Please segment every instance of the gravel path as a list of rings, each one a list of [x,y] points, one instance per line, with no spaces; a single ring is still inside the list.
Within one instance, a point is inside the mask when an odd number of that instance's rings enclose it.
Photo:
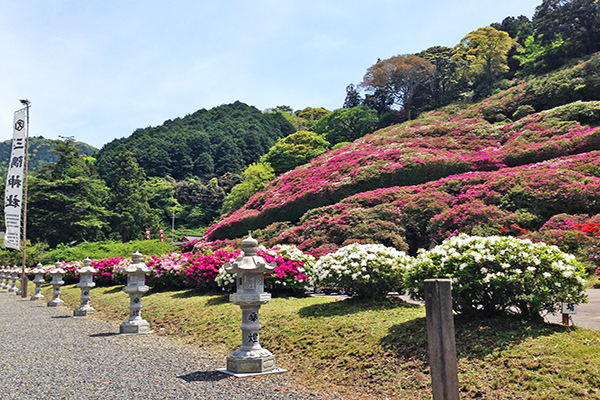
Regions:
[[[71,311],[63,307],[53,308],[46,306],[46,299],[34,302],[1,289],[0,294],[0,399],[208,399],[328,399],[332,397],[310,393],[305,389],[299,389],[289,374],[246,378],[236,378],[214,371],[224,366],[225,360],[213,356],[194,347],[177,344],[155,335],[120,336],[117,327],[89,318],[71,318]]]

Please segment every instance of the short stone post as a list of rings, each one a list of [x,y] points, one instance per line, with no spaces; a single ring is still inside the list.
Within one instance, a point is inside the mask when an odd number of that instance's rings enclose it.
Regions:
[[[60,298],[60,287],[64,284],[63,275],[67,272],[61,268],[61,263],[56,261],[54,268],[49,271],[52,277],[50,283],[53,287],[53,298],[46,305],[50,307],[55,307],[65,302]]]
[[[433,400],[459,400],[459,389],[455,340],[454,320],[452,311],[451,288],[451,281],[447,279],[426,279],[424,285],[429,356],[432,384]]]
[[[84,317],[97,311],[89,305],[90,299],[90,290],[96,285],[93,281],[93,274],[99,272],[91,266],[91,260],[88,256],[83,262],[84,266],[76,271],[80,277],[79,283],[76,286],[80,288],[82,293],[81,296],[81,305],[74,310],[73,317]]]
[[[12,283],[8,289],[9,292],[16,292],[16,280],[18,275],[18,271],[16,265],[14,268],[10,269],[9,273],[9,277],[11,281],[12,279]]]
[[[141,317],[141,311],[142,307],[141,300],[142,295],[150,289],[145,283],[146,274],[152,271],[152,268],[146,266],[142,259],[142,254],[137,251],[132,254],[132,263],[121,271],[127,274],[127,285],[123,289],[125,293],[129,294],[130,298],[130,314],[129,319],[123,322],[120,326],[120,334],[144,334],[151,333],[149,323]]]
[[[30,271],[35,275],[34,278],[33,282],[36,284],[35,293],[30,299],[30,300],[35,301],[41,299],[45,298],[44,297],[41,293],[41,284],[45,282],[44,275],[45,275],[45,271],[41,263],[38,263],[36,267]]]
[[[242,308],[242,346],[227,358],[227,368],[217,370],[231,375],[240,376],[250,376],[260,374],[281,373],[286,371],[275,367],[275,356],[269,351],[261,347],[259,340],[259,331],[261,327],[259,320],[259,308],[271,300],[271,294],[264,292],[264,273],[273,270],[275,266],[267,263],[263,257],[256,255],[258,242],[250,236],[242,241],[243,254],[238,257],[233,263],[225,263],[225,269],[230,273],[236,273],[236,293],[230,295],[230,301]]]

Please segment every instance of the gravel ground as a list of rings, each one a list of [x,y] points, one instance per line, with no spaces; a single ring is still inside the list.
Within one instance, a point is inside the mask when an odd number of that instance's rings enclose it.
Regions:
[[[225,366],[225,360],[213,356],[194,347],[177,344],[156,335],[142,335],[124,336],[116,334],[119,328],[91,318],[71,318],[72,312],[64,307],[46,307],[46,299],[34,302],[0,289],[0,399],[225,399],[329,399],[342,397],[312,394],[309,390],[300,388],[290,374],[237,378],[214,371]]]

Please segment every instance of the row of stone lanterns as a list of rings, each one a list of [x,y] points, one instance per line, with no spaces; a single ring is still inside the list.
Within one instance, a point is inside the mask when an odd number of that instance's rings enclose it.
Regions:
[[[16,285],[17,281],[20,281],[19,271],[16,266],[12,268],[8,267],[3,267],[0,270],[0,289],[8,290],[8,292],[15,292],[16,294],[20,294],[20,290],[18,290]]]
[[[258,242],[250,236],[242,241],[243,253],[232,263],[225,263],[225,269],[236,276],[236,293],[230,295],[230,301],[234,304],[239,305],[242,311],[242,346],[227,358],[227,368],[218,371],[237,376],[247,376],[264,374],[281,373],[286,371],[275,366],[275,356],[269,351],[261,347],[259,340],[259,311],[260,307],[271,300],[271,294],[264,292],[264,273],[274,269],[275,264],[267,263],[263,257],[257,255]],[[151,332],[149,323],[141,317],[141,297],[150,289],[145,283],[145,277],[152,269],[146,266],[140,253],[136,251],[132,256],[132,263],[122,270],[128,276],[127,284],[123,289],[130,297],[129,318],[120,325],[120,334],[143,334]],[[73,317],[84,317],[96,311],[90,304],[90,290],[94,287],[93,274],[99,272],[91,266],[91,259],[85,258],[83,267],[76,271],[81,278],[77,285],[81,290],[81,305],[73,311]],[[60,286],[64,284],[63,277],[65,270],[60,268],[62,263],[58,262],[48,273],[52,276],[51,284],[54,288],[52,300],[48,302],[48,306],[55,306],[64,303],[60,298]],[[35,274],[36,291],[31,300],[42,299],[41,288],[46,272],[39,263],[30,273]],[[18,273],[4,267],[0,272],[0,288],[4,289],[8,287],[8,280],[13,278],[13,284],[8,290],[14,289]]]
[[[142,295],[150,289],[145,283],[145,275],[153,270],[145,265],[142,254],[137,251],[132,254],[132,264],[122,270],[128,277],[127,284],[123,289],[130,297],[130,317],[120,325],[120,334],[145,334],[151,332],[149,323],[140,316],[142,307],[141,300]],[[61,262],[56,262],[53,268],[47,271],[39,264],[27,272],[34,275],[35,293],[31,298],[32,302],[45,298],[41,291],[41,286],[45,281],[44,277],[47,272],[52,278],[50,283],[53,287],[53,297],[47,304],[50,308],[65,303],[60,297],[60,287],[64,284],[63,277],[66,272],[61,266]],[[90,304],[90,290],[96,285],[93,281],[93,274],[99,271],[91,266],[91,260],[88,256],[83,262],[84,266],[76,271],[80,278],[76,286],[81,289],[81,304],[73,312],[73,317],[85,317],[97,311]],[[0,289],[7,289],[11,292],[16,290],[16,281],[20,280],[18,268],[0,268]],[[12,279],[12,285],[9,284]]]

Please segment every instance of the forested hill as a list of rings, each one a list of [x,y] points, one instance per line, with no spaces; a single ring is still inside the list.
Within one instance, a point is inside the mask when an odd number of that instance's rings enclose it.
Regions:
[[[166,121],[160,126],[138,129],[130,137],[114,140],[103,147],[98,156],[98,170],[103,177],[110,179],[110,169],[111,161],[125,150],[131,151],[140,165],[149,176],[165,177],[170,176],[179,180],[193,175],[203,178],[209,178],[229,172],[239,173],[248,165],[255,162],[273,146],[277,140],[294,132],[295,128],[279,113],[264,113],[256,108],[238,101],[232,104],[224,105],[209,110],[203,109],[185,117]]]
[[[56,141],[43,138],[42,136],[37,137],[32,136],[29,140],[29,171],[37,171],[43,165],[51,163],[56,163],[59,159],[59,155],[52,150],[56,147]],[[10,157],[12,142],[8,140],[0,143],[0,171],[6,171]],[[74,144],[81,154],[91,155],[98,151],[97,149],[83,142],[75,142]]]

